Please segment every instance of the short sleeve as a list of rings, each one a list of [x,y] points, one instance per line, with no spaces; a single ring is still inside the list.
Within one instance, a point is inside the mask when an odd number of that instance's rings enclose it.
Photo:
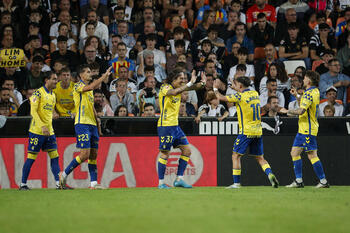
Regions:
[[[228,96],[225,97],[227,98],[229,102],[234,102],[232,103],[240,102],[241,100],[241,94],[239,93],[235,93],[237,94],[232,94]]]
[[[85,85],[81,82],[77,83],[74,87],[74,91],[79,93],[83,92],[83,89]]]
[[[164,86],[163,84],[160,90],[160,93],[164,96],[166,96],[168,91],[173,88],[168,84],[164,84]]]
[[[312,103],[313,103],[313,99],[312,95],[308,92],[305,92],[302,97],[301,101],[300,102],[300,107],[306,110],[307,110]]]
[[[41,98],[41,94],[39,90],[36,90],[32,95],[30,98],[30,102],[33,106],[34,103],[34,105],[38,105]]]

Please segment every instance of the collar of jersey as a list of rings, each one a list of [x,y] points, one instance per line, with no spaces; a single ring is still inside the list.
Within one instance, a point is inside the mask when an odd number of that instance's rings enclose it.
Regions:
[[[80,82],[83,82],[81,83],[86,84],[82,81],[84,80],[80,80]]]
[[[44,90],[49,94],[50,94],[49,90],[44,86],[46,85],[43,85]]]
[[[305,91],[307,91],[311,90],[317,87],[313,86],[312,86]]]
[[[245,91],[250,91],[248,87],[247,89],[243,90],[242,93],[247,92]]]

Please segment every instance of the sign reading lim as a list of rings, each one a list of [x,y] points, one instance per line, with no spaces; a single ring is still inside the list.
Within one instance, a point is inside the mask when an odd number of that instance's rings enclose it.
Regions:
[[[12,49],[4,49],[0,51],[0,58],[1,56],[0,63],[0,67],[22,67],[26,65],[25,56],[24,51],[21,49],[14,48]]]

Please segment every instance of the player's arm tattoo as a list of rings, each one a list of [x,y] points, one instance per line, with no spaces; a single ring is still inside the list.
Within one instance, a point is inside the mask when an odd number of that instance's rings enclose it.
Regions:
[[[298,108],[298,109],[291,110],[293,109],[288,110],[288,114],[293,115],[300,115],[304,114],[306,110],[302,108]]]
[[[201,81],[202,82],[199,82],[195,84],[190,87],[188,87],[184,90],[186,91],[193,90],[198,90],[204,87],[205,85],[205,83]]]

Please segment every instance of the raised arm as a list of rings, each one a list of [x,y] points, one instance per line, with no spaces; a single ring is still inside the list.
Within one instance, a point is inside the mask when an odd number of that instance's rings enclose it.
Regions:
[[[229,101],[226,96],[223,96],[218,90],[218,89],[220,85],[219,81],[217,78],[214,82],[213,87],[214,92],[216,96],[219,100],[220,101],[229,102]]]
[[[85,86],[84,87],[82,91],[85,92],[93,90],[98,86],[106,79],[108,78],[111,73],[112,66],[107,69],[107,70],[99,79],[95,80],[91,83]]]

